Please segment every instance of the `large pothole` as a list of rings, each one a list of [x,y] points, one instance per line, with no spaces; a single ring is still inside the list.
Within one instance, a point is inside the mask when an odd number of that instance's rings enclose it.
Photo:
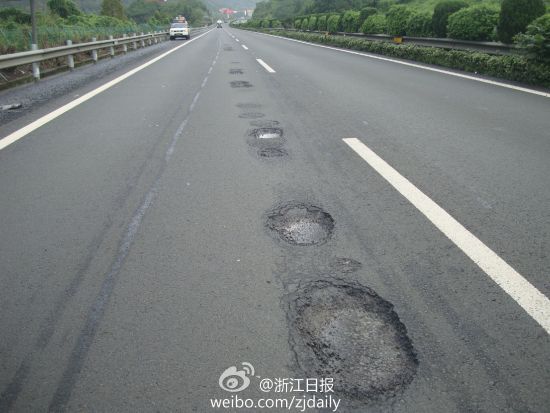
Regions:
[[[311,282],[289,296],[290,314],[291,340],[298,364],[304,371],[306,377],[333,378],[335,392],[355,400],[366,401],[392,396],[412,381],[417,369],[418,364],[413,346],[407,335],[406,329],[393,309],[393,305],[376,294],[373,290],[355,283],[348,283],[340,280],[326,281]]]
[[[290,203],[275,210],[268,214],[267,226],[278,234],[281,239],[293,245],[317,245],[326,242],[332,235],[334,228],[334,221],[330,214],[324,211],[319,207],[302,203]]]

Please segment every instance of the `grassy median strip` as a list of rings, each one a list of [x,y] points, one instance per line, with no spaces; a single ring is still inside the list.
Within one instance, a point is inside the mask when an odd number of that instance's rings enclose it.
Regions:
[[[277,31],[254,29],[254,31],[262,32],[304,41],[372,53],[420,62],[464,71],[537,86],[550,87],[550,65],[529,59],[521,55],[494,55],[472,51],[456,50],[405,44],[395,44],[388,42],[374,41],[353,37],[317,34],[301,32]]]

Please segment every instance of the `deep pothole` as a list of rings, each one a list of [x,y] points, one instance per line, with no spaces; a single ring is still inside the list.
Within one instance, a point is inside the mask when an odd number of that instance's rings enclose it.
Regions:
[[[273,147],[267,147],[258,150],[258,155],[262,158],[275,158],[284,157],[288,155],[288,153],[285,149],[281,148]]]
[[[230,69],[229,72],[230,74],[235,75],[242,74],[244,73],[242,69]]]
[[[342,280],[322,281],[308,283],[289,296],[289,317],[291,332],[291,341],[298,364],[307,377],[329,377],[334,379],[334,388],[336,393],[358,401],[367,401],[391,397],[413,380],[418,364],[414,349],[405,327],[393,309],[393,305],[376,294],[373,290],[355,283],[348,283]]]
[[[231,81],[230,84],[232,88],[248,88],[252,87],[252,84],[250,82],[246,81]]]
[[[268,228],[276,232],[281,239],[291,244],[303,246],[323,244],[331,237],[334,229],[334,221],[330,214],[326,212],[318,206],[301,203],[290,203],[274,210],[269,213],[267,223]]]

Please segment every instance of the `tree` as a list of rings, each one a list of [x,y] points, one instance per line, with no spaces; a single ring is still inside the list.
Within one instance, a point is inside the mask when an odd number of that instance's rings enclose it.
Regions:
[[[498,35],[500,40],[505,43],[511,43],[514,36],[519,33],[525,31],[528,24],[538,17],[543,15],[545,12],[545,6],[543,0],[503,0],[502,2],[500,16],[498,26]]]
[[[514,39],[519,45],[526,48],[530,58],[541,61],[546,63],[550,63],[550,12],[536,19],[530,24],[527,27],[526,33],[517,35]]]
[[[432,17],[432,27],[434,32],[437,37],[443,38],[447,37],[447,31],[448,19],[450,15],[458,11],[463,8],[468,7],[468,4],[463,1],[452,0],[440,2],[436,5]]]
[[[126,18],[121,0],[102,0],[101,9],[101,15],[113,17],[123,20]]]
[[[55,14],[63,18],[66,18],[73,15],[80,15],[81,12],[76,5],[72,0],[48,0],[47,5],[50,11]]]
[[[475,5],[460,10],[449,17],[448,30],[449,37],[464,40],[483,41],[490,40],[494,33],[498,20],[499,10],[491,7],[483,5]]]

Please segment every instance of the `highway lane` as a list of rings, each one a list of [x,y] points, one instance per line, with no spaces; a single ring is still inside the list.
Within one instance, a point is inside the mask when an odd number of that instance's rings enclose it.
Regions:
[[[543,411],[549,400],[543,390],[550,384],[548,333],[341,140],[354,136],[369,146],[451,214],[548,296],[548,168],[548,99],[509,90],[231,29],[215,30],[75,108],[0,152],[2,255],[0,406],[16,411],[210,411],[209,399],[228,395],[217,386],[220,373],[229,366],[250,361],[262,377],[307,377],[298,364],[301,358],[288,297],[305,283],[335,279],[360,282],[393,304],[415,348],[419,365],[411,383],[386,400],[342,400],[341,411]],[[264,226],[270,209],[290,201],[320,205],[334,218],[335,231],[326,243],[314,246],[289,246]],[[258,122],[270,122],[283,130],[285,157],[266,158],[258,155],[258,141],[248,136]],[[335,258],[350,258],[363,264],[356,272]],[[252,385],[246,397],[266,397]]]

